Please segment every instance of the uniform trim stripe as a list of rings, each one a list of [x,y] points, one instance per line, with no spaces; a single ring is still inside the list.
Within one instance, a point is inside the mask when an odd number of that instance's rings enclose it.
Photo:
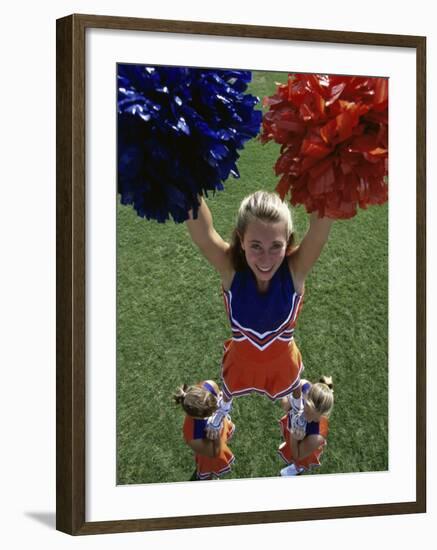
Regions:
[[[223,290],[224,301],[226,309],[231,325],[234,340],[241,341],[247,339],[257,348],[262,352],[273,343],[277,338],[283,341],[292,341],[294,330],[294,324],[299,311],[303,296],[296,293],[293,294],[291,307],[286,319],[276,329],[260,333],[242,325],[234,318],[232,310],[232,292]]]
[[[199,479],[206,479],[213,475],[219,477],[231,471],[231,466],[234,462],[235,461],[235,457],[233,456],[226,466],[225,466],[216,472],[217,471],[205,472],[198,472],[197,475]]]

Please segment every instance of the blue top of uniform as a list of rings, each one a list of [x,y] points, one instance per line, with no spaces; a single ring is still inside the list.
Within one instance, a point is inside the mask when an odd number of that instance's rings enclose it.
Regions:
[[[204,439],[205,437],[205,433],[207,421],[207,419],[199,419],[195,418],[193,424],[193,439]]]
[[[293,337],[294,327],[302,297],[295,290],[286,257],[282,264],[272,277],[267,292],[262,293],[258,290],[255,276],[250,268],[235,273],[230,289],[224,292],[225,302],[233,333],[233,340],[248,340],[259,349],[263,350],[276,340],[290,341]]]

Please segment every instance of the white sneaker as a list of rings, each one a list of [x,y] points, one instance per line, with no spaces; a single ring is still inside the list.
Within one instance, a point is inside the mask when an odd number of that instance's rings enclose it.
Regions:
[[[288,477],[295,476],[300,474],[302,470],[300,467],[298,470],[294,464],[290,464],[290,465],[285,467],[280,471],[280,475],[284,477]]]

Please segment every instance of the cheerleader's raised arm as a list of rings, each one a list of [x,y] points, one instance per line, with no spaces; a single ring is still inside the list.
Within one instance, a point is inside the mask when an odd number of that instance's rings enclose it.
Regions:
[[[235,272],[233,268],[230,256],[230,245],[218,234],[213,225],[213,219],[210,211],[204,199],[200,198],[200,205],[197,213],[197,217],[193,219],[192,211],[189,212],[189,218],[186,223],[190,235],[193,242],[208,261],[220,274],[224,288],[228,288]]]
[[[308,274],[318,259],[328,239],[333,220],[329,218],[319,218],[317,213],[313,212],[310,216],[310,222],[309,227],[299,246],[290,254],[288,262],[296,290],[301,294],[303,293],[304,283]]]

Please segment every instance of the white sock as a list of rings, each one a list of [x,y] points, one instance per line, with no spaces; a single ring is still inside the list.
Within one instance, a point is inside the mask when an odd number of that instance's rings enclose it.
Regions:
[[[289,399],[289,400],[293,413],[302,411],[303,409],[303,403],[302,396],[295,398],[291,393]]]
[[[228,400],[230,401],[224,401],[226,400],[222,399],[219,405],[219,409],[220,409],[227,414],[229,413],[232,407],[232,399]]]
[[[219,429],[222,423],[224,417],[230,412],[232,405],[232,399],[229,401],[224,401],[222,398],[219,402],[219,406],[218,408],[208,420],[208,427],[215,429]]]

